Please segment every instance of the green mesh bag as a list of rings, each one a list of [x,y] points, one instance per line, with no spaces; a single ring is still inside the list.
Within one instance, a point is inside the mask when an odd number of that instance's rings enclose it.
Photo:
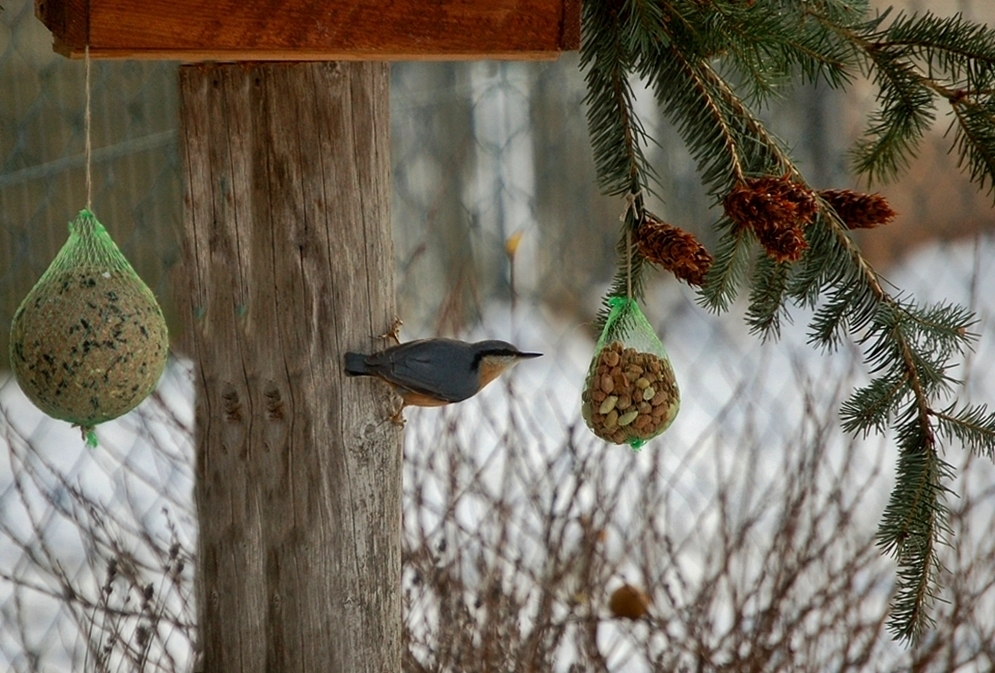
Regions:
[[[641,447],[647,440],[660,434],[670,426],[679,411],[680,395],[671,364],[662,343],[635,301],[624,297],[611,297],[609,301],[610,311],[595,351],[582,394],[582,414],[588,426],[599,437],[617,444],[628,444],[634,449]]]
[[[168,350],[167,326],[155,297],[93,214],[84,208],[69,226],[69,239],[18,308],[12,321],[10,341],[10,363],[22,390],[37,407],[50,416],[79,425],[91,444],[95,443],[92,427],[130,411],[152,392],[165,367]]]

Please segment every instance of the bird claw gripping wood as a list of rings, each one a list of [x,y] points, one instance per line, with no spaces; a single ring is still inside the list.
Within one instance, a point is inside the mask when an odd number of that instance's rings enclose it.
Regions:
[[[398,317],[396,315],[388,330],[379,336],[379,338],[387,340],[393,340],[396,344],[400,345],[399,334],[399,328],[403,325],[403,321]]]
[[[397,408],[389,417],[389,419],[393,425],[403,429],[406,424],[406,420],[403,415],[403,412],[406,405],[403,398],[398,395],[391,399],[399,401]]]

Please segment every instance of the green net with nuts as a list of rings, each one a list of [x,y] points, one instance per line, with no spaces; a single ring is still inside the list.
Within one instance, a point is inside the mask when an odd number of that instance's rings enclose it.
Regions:
[[[604,328],[597,344],[582,394],[582,414],[588,426],[598,437],[617,444],[628,444],[634,449],[641,447],[647,440],[660,434],[670,426],[679,411],[680,394],[670,361],[661,342],[634,299],[613,296],[609,301],[610,311]]]
[[[153,391],[165,367],[169,344],[164,316],[151,290],[140,278],[95,216],[85,208],[69,226],[69,239],[18,308],[11,324],[10,361],[20,387],[32,402],[47,415],[79,425],[91,446],[96,442],[92,427],[130,411]]]

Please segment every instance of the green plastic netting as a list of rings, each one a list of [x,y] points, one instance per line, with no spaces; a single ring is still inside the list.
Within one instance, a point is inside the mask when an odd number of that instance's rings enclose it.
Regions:
[[[680,394],[671,364],[664,347],[635,300],[622,297],[611,297],[609,301],[610,311],[595,351],[582,394],[582,414],[589,427],[597,436],[617,444],[628,444],[634,449],[641,447],[647,440],[660,434],[671,425],[680,408]]]
[[[81,426],[90,443],[94,443],[93,426],[129,412],[153,391],[165,367],[169,346],[166,322],[153,293],[134,270],[109,235],[89,210],[83,209],[69,227],[69,239],[18,308],[11,325],[10,360],[19,385],[32,402],[47,415]]]

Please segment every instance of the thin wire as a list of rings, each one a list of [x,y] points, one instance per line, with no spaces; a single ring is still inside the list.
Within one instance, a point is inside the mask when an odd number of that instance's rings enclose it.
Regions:
[[[91,66],[88,43],[85,47],[85,113],[84,122],[85,144],[85,175],[86,197],[86,209],[92,211],[92,154],[91,131]]]

